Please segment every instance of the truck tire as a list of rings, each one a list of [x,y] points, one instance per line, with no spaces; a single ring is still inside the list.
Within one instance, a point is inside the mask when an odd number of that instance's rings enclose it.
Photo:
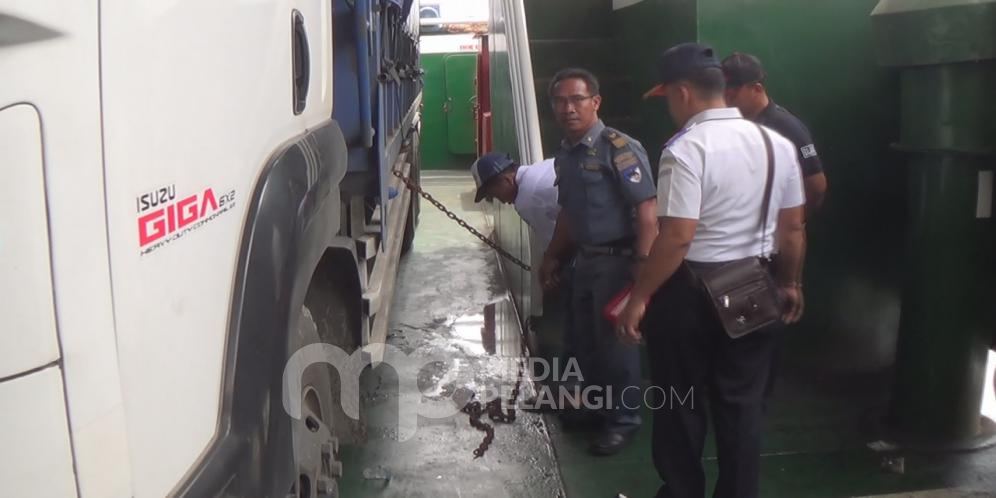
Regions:
[[[353,278],[349,278],[336,271],[341,268],[334,263],[320,278],[324,279],[310,289],[306,298],[306,306],[312,313],[313,321],[317,325],[319,339],[324,343],[333,345],[351,355],[362,346],[359,289]],[[342,445],[361,444],[366,440],[365,407],[361,401],[357,408],[360,416],[359,420],[351,418],[343,409],[342,388],[340,373],[336,368],[330,368],[331,393],[334,404],[331,409],[333,433]]]
[[[415,204],[417,201],[417,197],[413,192],[411,203],[408,210],[407,218],[402,241],[401,255],[403,256],[409,253],[413,247],[415,232],[416,222],[414,213],[416,209]]]
[[[338,482],[342,474],[342,464],[339,460],[339,440],[334,436],[333,415],[334,400],[331,385],[331,366],[325,363],[317,363],[307,367],[302,374],[301,385],[301,419],[292,419],[293,431],[293,449],[297,478],[288,493],[286,498],[339,498]],[[307,345],[320,343],[317,327],[307,306],[302,306],[290,354]]]
[[[412,191],[411,197],[402,244],[401,255],[405,255],[409,253],[412,248],[416,229],[418,224],[420,211],[420,196]],[[412,135],[410,143],[410,155],[413,159],[411,163],[410,176],[416,185],[421,185],[420,177],[421,171],[420,142],[420,131],[416,130]]]

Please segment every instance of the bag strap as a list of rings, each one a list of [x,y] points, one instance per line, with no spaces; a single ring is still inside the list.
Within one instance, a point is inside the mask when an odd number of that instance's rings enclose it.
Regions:
[[[762,229],[761,234],[761,255],[764,256],[764,243],[769,212],[774,173],[774,159],[772,142],[768,134],[761,125],[756,125],[761,132],[764,142],[766,153],[767,165],[765,191],[763,200],[760,224]]]

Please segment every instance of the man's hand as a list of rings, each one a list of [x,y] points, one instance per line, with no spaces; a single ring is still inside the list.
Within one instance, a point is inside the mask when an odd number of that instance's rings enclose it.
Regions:
[[[640,272],[644,265],[644,261],[640,260],[636,260],[631,264],[630,268],[633,280],[635,281],[639,275]]]
[[[560,261],[554,257],[544,256],[540,269],[540,282],[544,289],[545,290],[550,291],[555,289],[560,285],[558,273],[560,266]]]
[[[639,330],[640,323],[645,315],[646,309],[646,302],[638,302],[631,299],[619,316],[616,333],[619,339],[624,343],[633,344],[639,344],[642,340],[642,334]]]
[[[802,316],[804,308],[804,298],[802,288],[796,284],[789,286],[780,286],[778,290],[779,294],[783,301],[783,305],[784,311],[782,317],[782,321],[786,324],[792,324],[798,322]]]

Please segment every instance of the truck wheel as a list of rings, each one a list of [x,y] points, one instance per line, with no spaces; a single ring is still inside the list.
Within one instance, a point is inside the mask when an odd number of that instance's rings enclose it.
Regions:
[[[412,250],[415,234],[416,222],[414,214],[415,210],[415,206],[414,203],[417,202],[414,193],[412,199],[412,203],[409,208],[402,242],[401,255],[406,255]]]
[[[287,498],[339,498],[338,481],[342,474],[342,463],[338,460],[339,443],[334,434],[332,411],[334,400],[332,395],[329,364],[319,363],[306,367],[301,380],[302,391],[301,396],[302,411],[300,420],[293,419],[293,449],[298,478],[292,485]],[[298,348],[320,342],[316,325],[308,308],[302,305],[293,344],[295,348],[289,354],[296,352]]]
[[[339,347],[348,354],[353,355],[361,345],[360,330],[361,324],[359,298],[360,291],[351,278],[323,273],[321,284],[311,286],[305,301],[318,329],[321,342]],[[356,409],[361,417],[357,420],[350,417],[344,409],[344,405],[354,401],[342,397],[341,373],[335,368],[330,368],[330,382],[334,404],[331,411],[331,424],[334,429],[333,434],[342,445],[360,444],[366,440],[365,411],[364,403],[360,402]]]

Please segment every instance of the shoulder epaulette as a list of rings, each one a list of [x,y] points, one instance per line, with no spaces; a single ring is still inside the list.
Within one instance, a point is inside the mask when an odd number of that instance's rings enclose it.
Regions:
[[[689,128],[684,128],[675,133],[669,140],[665,143],[664,148],[666,148],[670,146],[676,141],[689,131],[692,127],[687,127]]]
[[[607,127],[602,131],[603,136],[607,138],[612,144],[616,148],[624,148],[629,143],[629,139],[617,131],[613,129]]]

